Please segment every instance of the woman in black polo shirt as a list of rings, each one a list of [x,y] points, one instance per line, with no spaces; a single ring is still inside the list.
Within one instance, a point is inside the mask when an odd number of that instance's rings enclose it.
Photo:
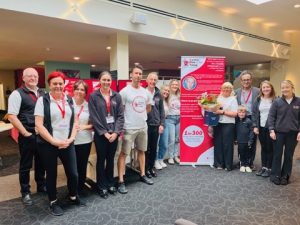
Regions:
[[[275,100],[274,101],[271,107],[268,118],[268,123],[270,134],[270,136],[274,142],[274,154],[273,158],[272,169],[270,179],[274,184],[279,185],[288,185],[292,170],[293,156],[297,143],[300,139],[300,98],[296,97],[294,93],[294,87],[293,83],[289,80],[285,80],[281,82],[281,87],[282,97]],[[284,151],[284,160],[282,165],[282,155]]]

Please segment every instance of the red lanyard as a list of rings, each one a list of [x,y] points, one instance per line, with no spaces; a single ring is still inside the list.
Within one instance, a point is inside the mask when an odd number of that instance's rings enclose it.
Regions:
[[[104,97],[106,104],[106,109],[109,116],[110,114],[110,110],[111,110],[110,106],[111,106],[110,100],[110,96],[106,97]]]
[[[244,94],[246,93],[242,92],[243,94],[244,103],[247,104],[250,98],[252,91],[253,90],[250,90],[246,99],[245,100],[245,95]]]
[[[39,96],[37,96],[31,93],[29,93],[30,97],[32,98],[34,102],[37,102],[37,100]]]
[[[100,88],[100,91],[102,95],[105,100],[106,104],[106,109],[109,116],[110,114],[111,108],[110,105],[111,107],[110,98],[110,89],[109,92],[109,96],[103,94]]]
[[[84,108],[84,106],[82,105],[77,115],[78,120]]]
[[[52,95],[53,94],[50,94],[54,100],[58,107],[61,113],[63,119],[64,119],[66,111],[65,108],[65,99],[63,94],[62,103],[62,108],[60,105],[57,101]]]

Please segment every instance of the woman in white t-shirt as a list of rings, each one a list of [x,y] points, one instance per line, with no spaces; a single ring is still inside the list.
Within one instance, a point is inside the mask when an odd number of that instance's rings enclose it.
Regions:
[[[158,145],[157,160],[156,158],[155,164],[155,168],[159,170],[163,168],[167,167],[163,160],[166,152],[168,148],[168,141],[169,132],[167,127],[165,123],[164,128],[164,130],[162,134],[160,134]],[[168,105],[168,101],[170,89],[168,85],[164,85],[161,89],[161,94],[163,98],[163,102],[164,106],[165,118],[168,114],[169,109]]]
[[[269,134],[269,129],[267,125],[267,120],[272,103],[276,97],[273,85],[268,81],[266,80],[260,83],[260,93],[256,100],[254,101],[252,115],[252,120],[255,134],[258,135],[260,141],[261,147],[261,154],[262,168],[255,174],[258,176],[269,177],[271,173],[273,154],[273,143],[271,138]]]
[[[88,102],[85,99],[88,89],[87,85],[84,81],[80,80],[73,84],[74,95],[73,100],[74,104],[75,118],[77,121],[77,134],[74,142],[76,155],[77,164],[78,178],[78,194],[82,196],[86,177],[87,165],[90,152],[91,148],[92,138],[92,126],[90,123],[90,118],[88,106]]]
[[[174,164],[174,160],[176,163],[180,163],[179,156],[179,138],[180,110],[180,96],[179,81],[175,79],[171,79],[169,84],[170,92],[169,98],[168,101],[168,114],[165,121],[169,134],[169,141],[168,150],[169,156],[168,163],[170,164]]]
[[[228,171],[232,170],[233,156],[234,139],[235,127],[235,118],[237,115],[238,104],[235,96],[233,96],[233,85],[229,82],[225,82],[221,87],[221,92],[217,99],[218,103],[220,103],[221,107],[215,113],[221,116],[220,117],[218,125],[214,127],[214,167],[218,169],[224,169],[224,168]]]

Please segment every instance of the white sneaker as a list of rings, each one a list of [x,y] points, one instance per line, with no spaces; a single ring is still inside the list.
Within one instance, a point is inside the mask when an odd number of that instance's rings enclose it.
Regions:
[[[247,166],[245,169],[246,172],[251,173],[252,171],[252,169],[251,168]]]
[[[168,161],[168,162],[170,165],[174,165],[174,159],[173,158],[169,158]]]
[[[177,156],[176,158],[175,156],[174,161],[179,164],[180,162],[180,160]]]
[[[246,168],[243,166],[240,167],[240,172],[244,172],[242,173],[246,172]]]
[[[161,170],[162,168],[162,167],[159,161],[157,160],[156,159],[154,166],[157,170]]]
[[[166,168],[167,166],[166,162],[165,164],[163,160],[160,160],[159,162],[162,167],[162,168]]]

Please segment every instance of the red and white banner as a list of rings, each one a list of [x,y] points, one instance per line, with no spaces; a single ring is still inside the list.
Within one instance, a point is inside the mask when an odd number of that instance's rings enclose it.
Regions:
[[[219,94],[221,85],[224,81],[225,65],[225,57],[188,56],[181,56],[181,85],[180,128],[180,165],[212,165],[214,160],[213,143],[211,135],[208,131],[208,126],[204,124],[204,118],[202,114],[200,106],[198,104],[198,98],[204,93],[210,94],[212,93]]]

